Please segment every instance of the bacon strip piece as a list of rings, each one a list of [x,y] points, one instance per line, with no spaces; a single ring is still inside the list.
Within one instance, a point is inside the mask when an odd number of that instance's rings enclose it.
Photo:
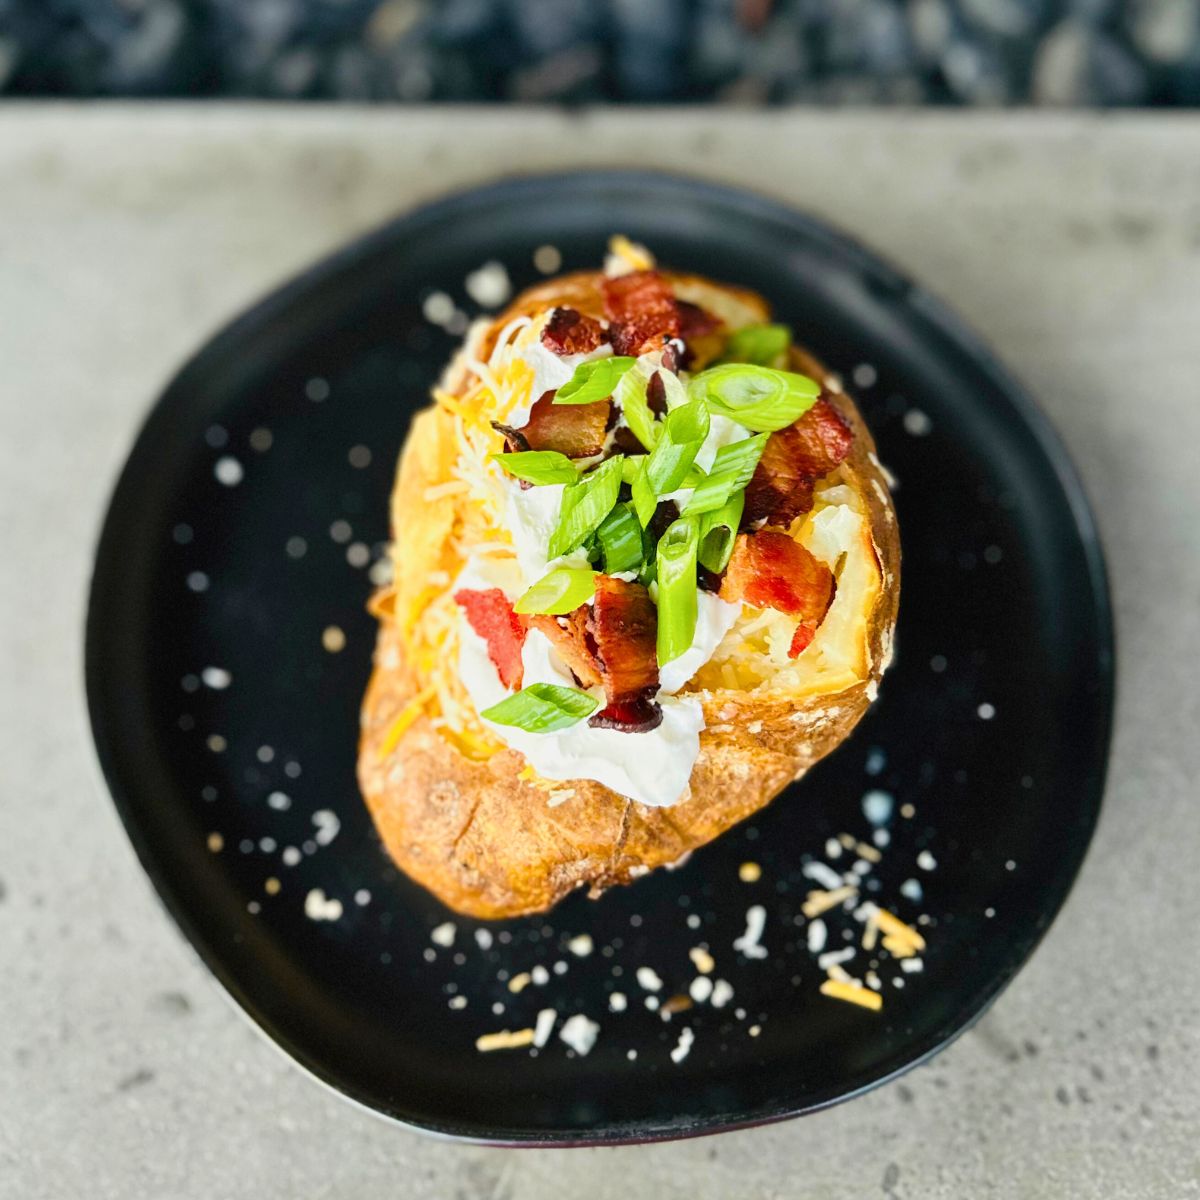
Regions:
[[[679,335],[685,342],[695,338],[707,336],[718,331],[722,325],[721,320],[698,305],[684,300],[676,300],[680,321]]]
[[[571,458],[588,457],[602,452],[612,404],[610,399],[582,405],[553,405],[554,392],[547,392],[533,406],[528,423],[519,431],[530,449],[557,451]]]
[[[462,589],[455,593],[454,600],[463,610],[474,632],[487,643],[488,654],[504,687],[511,691],[520,690],[523,674],[522,652],[526,631],[522,618],[515,613],[503,591],[498,588],[484,590]]]
[[[801,619],[788,652],[793,659],[810,644],[833,601],[836,586],[832,571],[786,533],[765,529],[753,534],[739,533],[720,592],[721,598],[729,602],[741,601],[759,608],[770,608]]]
[[[605,313],[611,323],[609,333],[615,355],[636,355],[661,347],[668,338],[679,336],[680,329],[680,312],[669,284],[658,272],[650,270],[632,273],[605,280],[603,286]]]
[[[798,515],[812,509],[813,483],[837,467],[848,456],[853,436],[851,428],[834,406],[826,399],[822,399],[792,425],[770,436],[748,487],[742,521],[743,530],[765,519],[770,525],[787,526]]]
[[[644,585],[598,575],[596,582],[596,595],[591,605],[584,605],[563,617],[535,615],[528,618],[531,626],[544,633],[583,687],[603,685],[608,706],[589,720],[593,726],[641,732],[658,726],[663,716],[653,697],[659,684],[656,651],[657,611]]]
[[[551,314],[541,333],[541,342],[547,349],[560,356],[590,353],[599,347],[605,339],[606,335],[599,322],[571,307],[557,307]]]

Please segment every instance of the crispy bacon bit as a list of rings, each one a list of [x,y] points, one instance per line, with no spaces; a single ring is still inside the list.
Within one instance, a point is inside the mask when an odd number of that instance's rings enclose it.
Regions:
[[[498,422],[491,422],[492,428],[503,436],[505,443],[505,450],[511,453],[522,452],[530,450],[529,442],[522,431]]]
[[[611,406],[608,399],[585,405],[553,405],[554,392],[546,392],[533,407],[528,422],[520,431],[530,449],[557,451],[571,458],[588,457],[603,451]]]
[[[721,328],[722,323],[717,317],[695,304],[684,300],[676,300],[680,321],[679,336],[686,341],[696,338],[711,335]]]
[[[662,723],[663,715],[661,706],[646,695],[633,700],[613,703],[589,718],[588,725],[594,728],[606,728],[626,732],[647,732],[656,728]]]
[[[793,640],[790,656],[795,658],[811,640],[829,608],[835,594],[835,581],[830,569],[785,533],[769,530],[751,534],[739,534],[720,593],[722,599],[731,602],[741,601],[759,608],[770,608],[800,619],[802,630],[807,624],[812,628],[807,637],[798,630]]]
[[[605,333],[598,321],[570,307],[557,307],[551,314],[541,333],[541,342],[549,350],[559,356],[590,353],[599,347],[605,339]]]
[[[788,657],[795,660],[811,643],[815,637],[819,625],[811,621],[801,620],[797,626],[788,650]]]
[[[828,399],[821,399],[794,424],[771,435],[747,489],[741,527],[747,528],[764,519],[771,525],[786,526],[797,516],[812,509],[813,483],[837,467],[848,455],[853,437],[851,428]]]
[[[475,633],[487,643],[488,654],[504,687],[511,691],[520,689],[523,675],[522,652],[526,629],[519,615],[515,614],[504,592],[498,588],[483,590],[462,589],[455,593],[454,600],[464,611],[468,621]]]
[[[678,336],[680,331],[680,313],[670,286],[658,272],[650,270],[635,272],[605,280],[603,287],[606,317],[612,322],[609,332],[615,354],[635,356],[663,345],[667,339]]]
[[[533,615],[527,618],[530,627],[538,630],[546,636],[559,656],[573,673],[581,685],[586,688],[600,685],[603,680],[596,653],[596,644],[589,628],[590,612],[586,604],[563,616],[555,616],[543,614]]]
[[[610,706],[626,703],[652,695],[659,685],[656,652],[657,610],[645,585],[601,575],[596,577],[596,593],[592,608],[592,630],[606,694]]]

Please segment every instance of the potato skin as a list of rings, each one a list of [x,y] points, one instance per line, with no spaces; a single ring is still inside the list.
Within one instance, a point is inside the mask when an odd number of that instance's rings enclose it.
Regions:
[[[545,911],[578,887],[589,886],[592,895],[678,860],[757,811],[843,741],[867,709],[889,660],[898,604],[900,546],[894,511],[870,434],[850,399],[827,382],[830,398],[855,429],[853,447],[842,469],[848,483],[866,499],[881,581],[868,618],[868,675],[839,694],[775,700],[727,690],[701,694],[706,721],[687,799],[669,808],[648,807],[620,796],[592,780],[571,781],[574,796],[559,806],[549,807],[545,789],[518,777],[526,764],[518,753],[504,748],[486,761],[470,760],[445,740],[424,714],[414,721],[391,754],[381,753],[390,728],[422,686],[406,662],[395,621],[382,619],[373,674],[364,699],[358,773],[361,790],[387,851],[398,866],[453,910],[474,918],[497,919]],[[426,452],[441,434],[437,409],[417,416],[401,461],[392,508],[415,520],[405,500],[442,481],[433,473],[438,455]],[[490,335],[519,313],[535,314],[561,302],[595,313],[602,275],[587,272],[542,285],[520,297],[494,324]],[[692,277],[667,275],[677,287],[713,289],[764,320],[768,309],[757,296]],[[795,368],[820,380],[828,373],[805,352],[795,351]]]

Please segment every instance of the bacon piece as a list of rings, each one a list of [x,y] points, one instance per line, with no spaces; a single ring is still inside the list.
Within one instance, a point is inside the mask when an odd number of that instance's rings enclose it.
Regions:
[[[532,408],[529,421],[520,431],[530,449],[557,451],[571,458],[589,457],[603,451],[612,401],[608,399],[585,405],[553,405],[554,392],[546,392]]]
[[[605,313],[611,322],[609,333],[615,354],[635,356],[663,345],[668,338],[679,336],[680,329],[680,313],[669,284],[658,272],[650,270],[635,272],[605,280],[603,286]]]
[[[833,405],[826,399],[822,399],[792,425],[770,435],[747,490],[741,528],[747,528],[764,519],[771,525],[787,526],[798,515],[812,509],[813,483],[837,467],[848,456],[853,436],[851,428]]]
[[[646,695],[630,701],[622,701],[611,704],[588,719],[589,726],[596,728],[607,728],[625,732],[647,732],[656,728],[662,723],[663,715],[661,706]]]
[[[515,613],[503,591],[499,587],[485,590],[463,589],[455,593],[454,600],[463,610],[471,627],[487,644],[489,658],[495,667],[503,686],[512,692],[520,689],[523,675],[522,652],[526,630],[520,616]]]
[[[590,629],[590,613],[587,605],[583,605],[569,613],[561,616],[542,614],[531,615],[527,619],[530,627],[538,630],[546,636],[556,652],[584,688],[601,685],[603,679],[596,653],[596,644]]]
[[[721,328],[722,324],[719,318],[693,303],[683,300],[676,300],[680,321],[679,335],[685,342],[695,338],[711,335]]]
[[[599,322],[571,307],[557,307],[551,314],[541,333],[541,343],[555,355],[587,354],[598,348],[605,339],[606,335]]]
[[[624,704],[652,695],[658,688],[658,670],[656,652],[657,612],[646,586],[598,574],[591,623],[597,656],[609,705]]]
[[[751,534],[739,533],[719,596],[729,602],[741,601],[759,608],[771,608],[801,620],[793,640],[788,655],[795,658],[810,643],[832,602],[837,587],[832,572],[806,549],[783,532],[765,530]]]

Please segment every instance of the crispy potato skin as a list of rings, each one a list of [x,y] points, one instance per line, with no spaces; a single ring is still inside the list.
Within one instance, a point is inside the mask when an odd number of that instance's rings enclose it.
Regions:
[[[867,626],[868,673],[859,683],[839,693],[791,700],[723,690],[702,694],[706,723],[687,798],[668,808],[653,808],[630,801],[589,780],[565,783],[575,794],[563,804],[550,808],[544,788],[518,778],[525,764],[521,755],[505,748],[485,761],[470,760],[445,740],[423,714],[407,729],[391,754],[381,753],[390,727],[423,685],[408,667],[394,620],[381,620],[375,669],[364,699],[358,773],[361,789],[387,851],[399,867],[455,911],[475,918],[496,919],[544,911],[578,887],[589,886],[593,895],[684,857],[766,805],[785,787],[842,742],[866,710],[888,662],[898,603],[900,546],[894,512],[870,434],[849,397],[837,390],[830,398],[854,428],[854,444],[842,476],[867,502],[880,580]],[[425,564],[436,565],[449,527],[407,502],[439,482],[437,445],[444,415],[430,408],[416,417],[403,454],[393,500],[393,528],[399,512],[421,528]],[[493,326],[481,350],[485,358],[500,327],[519,313],[534,315],[556,304],[568,304],[590,315],[601,315],[600,274],[584,273],[549,282],[521,295]],[[668,275],[678,292],[692,300],[696,289],[722,295],[755,321],[767,318],[766,305],[752,293],[712,284],[694,276]],[[794,352],[795,368],[822,380],[828,373],[805,352]]]

